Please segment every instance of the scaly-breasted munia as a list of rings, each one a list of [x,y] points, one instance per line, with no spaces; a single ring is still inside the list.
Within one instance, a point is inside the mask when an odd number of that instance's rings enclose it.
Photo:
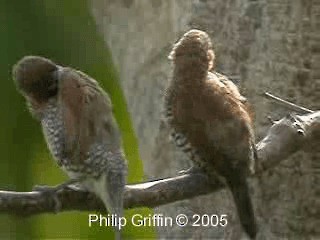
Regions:
[[[210,38],[205,32],[198,30],[190,30],[175,44],[169,56],[173,63],[173,73],[166,91],[165,100],[165,114],[172,131],[171,135],[176,145],[185,152],[198,168],[210,176],[222,179],[231,190],[237,209],[240,221],[244,229],[252,239],[256,236],[257,229],[246,177],[253,168],[253,164],[256,157],[252,117],[244,98],[239,92],[237,87],[223,75],[213,71],[215,57]]]
[[[94,79],[83,73],[74,69],[60,66],[48,59],[37,56],[25,56],[13,67],[13,77],[18,89],[25,98],[34,117],[40,121],[47,144],[55,160],[71,179],[79,182],[81,186],[97,195],[104,203],[108,211],[117,218],[123,216],[123,195],[126,178],[127,168],[121,145],[121,139],[118,127],[113,116],[111,102],[108,96]],[[120,239],[120,232],[116,225],[116,236]]]

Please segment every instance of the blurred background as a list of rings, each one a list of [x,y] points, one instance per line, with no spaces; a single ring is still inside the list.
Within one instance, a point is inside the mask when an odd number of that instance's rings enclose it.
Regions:
[[[2,0],[0,4],[0,77],[2,84],[0,88],[0,106],[1,110],[0,121],[1,126],[0,143],[1,160],[0,167],[0,189],[18,191],[30,191],[35,184],[55,185],[65,180],[66,176],[57,166],[50,155],[43,138],[40,126],[30,115],[22,97],[16,90],[11,75],[12,66],[22,57],[26,55],[39,55],[44,56],[62,65],[79,69],[96,79],[110,95],[114,106],[115,116],[121,128],[125,152],[129,163],[129,182],[143,181],[143,173],[142,164],[139,158],[137,140],[134,134],[121,89],[117,73],[112,62],[111,56],[101,36],[97,33],[95,24],[89,10],[87,1],[68,0],[64,1]],[[103,239],[112,239],[113,234],[110,228],[104,228],[88,227],[88,212],[70,212],[53,215],[48,214],[24,218],[0,215],[0,239],[54,239],[58,238],[69,239]],[[152,228],[133,228],[129,226],[124,231],[124,235],[128,238],[152,238],[154,233]],[[134,213],[148,214],[152,212],[147,209],[135,209],[127,212],[127,216]]]

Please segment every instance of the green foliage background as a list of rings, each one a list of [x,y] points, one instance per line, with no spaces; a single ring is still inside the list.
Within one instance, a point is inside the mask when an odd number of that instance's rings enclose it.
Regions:
[[[0,120],[1,129],[0,140],[0,151],[1,155],[0,168],[0,189],[4,189],[20,191],[28,191],[36,184],[56,185],[67,178],[53,161],[47,149],[38,123],[32,118],[28,112],[23,99],[16,90],[11,77],[12,65],[25,55],[39,55],[47,57],[60,64],[80,69],[99,81],[111,97],[115,111],[115,115],[121,128],[126,155],[129,162],[129,182],[136,182],[141,181],[143,176],[142,165],[138,155],[137,141],[134,135],[125,103],[111,59],[110,55],[101,37],[97,32],[94,21],[90,13],[87,1],[70,0],[66,1],[58,0],[43,1],[25,0],[1,0],[0,5],[0,77],[1,81],[0,92],[0,107],[1,111]],[[51,239],[55,238],[84,239],[112,239],[113,233],[109,227],[88,227],[88,213],[73,212],[54,215],[47,214],[28,218],[21,218],[4,215],[0,215],[0,239]],[[154,238],[153,228],[137,228],[129,225],[123,232],[127,239]],[[152,210],[144,209],[127,210],[127,217],[133,213],[150,214]]]

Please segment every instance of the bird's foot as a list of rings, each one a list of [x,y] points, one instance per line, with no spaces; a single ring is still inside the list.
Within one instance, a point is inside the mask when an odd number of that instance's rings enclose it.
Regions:
[[[56,187],[58,186],[37,185],[35,185],[32,190],[35,191],[39,192],[45,196],[49,197],[48,198],[53,200],[54,212],[54,213],[58,213],[61,209],[61,203],[59,199],[58,200],[57,191],[60,189]]]
[[[36,185],[33,187],[33,191],[38,191],[42,192],[45,191],[49,191],[56,192],[65,188],[68,188],[74,185],[75,184],[77,184],[82,181],[78,179],[70,179],[63,183],[59,184],[55,186],[40,185]]]
[[[178,174],[179,175],[192,174],[203,173],[203,170],[201,168],[194,166],[193,166],[189,168],[184,170],[179,171]]]
[[[35,185],[32,190],[34,191],[41,192],[41,194],[47,195],[48,197],[48,198],[52,199],[54,203],[53,202],[54,208],[54,212],[57,213],[61,210],[61,203],[59,199],[58,200],[57,192],[65,188],[69,188],[74,190],[72,186],[74,184],[79,182],[79,180],[76,180],[72,179],[60,184],[55,186],[41,185]]]
[[[75,184],[70,184],[66,186],[65,187],[65,188],[75,191],[87,191],[87,189],[80,183],[73,183]]]

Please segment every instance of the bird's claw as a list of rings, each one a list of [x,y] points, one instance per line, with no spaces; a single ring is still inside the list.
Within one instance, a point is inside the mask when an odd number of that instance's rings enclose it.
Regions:
[[[41,192],[41,194],[47,195],[48,197],[49,198],[53,200],[54,210],[55,213],[58,213],[61,209],[61,203],[57,196],[57,191],[60,189],[59,186],[55,186],[39,185],[35,185],[32,190],[34,191]]]
[[[69,189],[75,191],[86,191],[86,188],[82,185],[79,183],[74,183],[76,184],[71,184],[64,187],[67,189]]]
[[[54,209],[55,213],[59,212],[61,209],[61,203],[57,196],[57,192],[60,190],[65,189],[77,190],[81,190],[83,188],[80,188],[81,184],[80,184],[83,179],[70,179],[65,182],[61,184],[55,186],[41,185],[36,185],[33,187],[33,191],[41,192],[43,194],[47,194],[54,202]]]

